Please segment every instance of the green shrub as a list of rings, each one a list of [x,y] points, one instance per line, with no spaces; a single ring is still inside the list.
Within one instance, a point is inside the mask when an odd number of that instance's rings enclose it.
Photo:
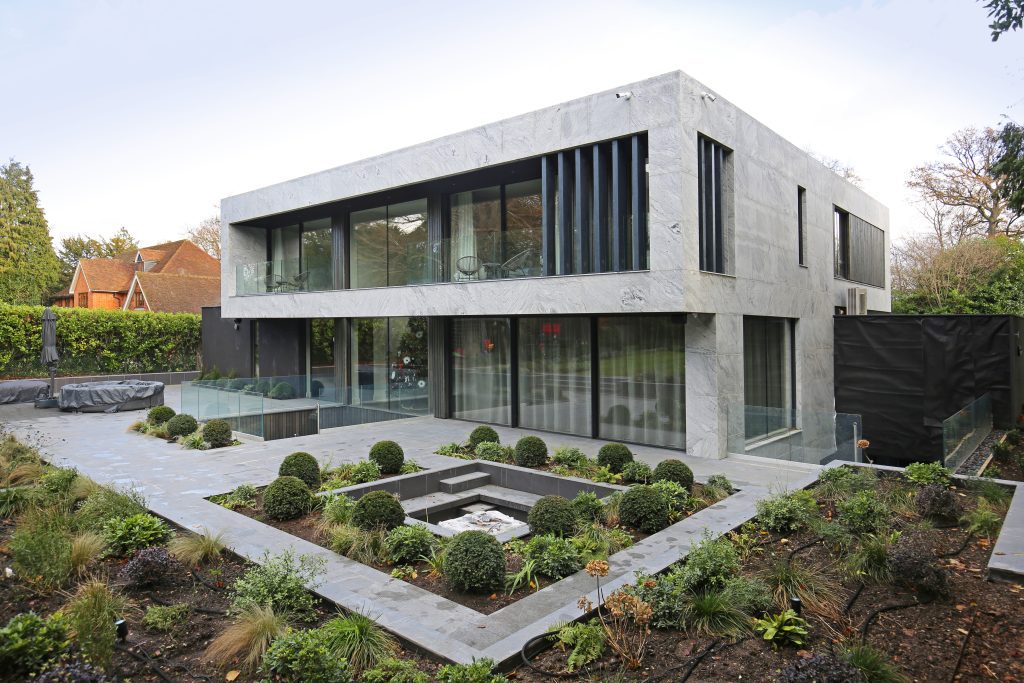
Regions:
[[[246,378],[232,378],[228,383],[227,388],[231,390],[240,391],[244,389],[248,384]]]
[[[367,460],[355,464],[350,470],[349,475],[353,483],[359,484],[372,482],[381,478],[381,471],[377,464],[371,461]]]
[[[190,613],[190,607],[187,603],[167,606],[155,605],[147,607],[142,620],[143,625],[153,630],[164,632],[171,632],[186,621]]]
[[[176,412],[170,406],[160,405],[150,409],[147,414],[147,421],[151,424],[158,425],[163,424],[175,416]]]
[[[692,491],[693,481],[694,479],[692,470],[684,463],[676,459],[667,459],[658,463],[653,472],[653,481],[671,481],[680,485],[688,491]]]
[[[198,424],[195,418],[187,414],[181,413],[169,419],[166,425],[167,434],[171,437],[184,437],[189,435],[198,430]]]
[[[984,500],[980,500],[976,508],[965,515],[961,522],[966,525],[968,533],[978,536],[983,536],[990,541],[996,536],[1002,524],[1002,520],[999,514]]]
[[[368,492],[357,500],[352,517],[352,523],[361,529],[368,530],[379,528],[387,530],[393,529],[402,525],[405,519],[405,513],[397,497],[388,491],[379,490]]]
[[[552,462],[556,464],[575,469],[582,468],[587,465],[588,460],[586,455],[579,448],[573,447],[561,447],[556,449],[552,457]]]
[[[761,615],[769,611],[774,606],[774,596],[771,587],[761,580],[742,576],[736,576],[727,581],[724,592],[730,595],[737,606],[747,614],[754,615]]]
[[[319,464],[315,457],[308,453],[299,451],[292,453],[284,458],[278,470],[278,476],[293,476],[303,481],[311,491],[317,491],[321,485],[321,473]]]
[[[720,489],[731,494],[735,489],[731,481],[723,474],[714,474],[709,477],[706,484],[707,487],[712,487]]]
[[[69,626],[74,642],[86,660],[103,668],[109,668],[114,648],[116,637],[115,621],[122,617],[128,603],[122,595],[111,590],[107,584],[100,580],[93,580],[79,586],[77,590],[63,610],[67,616]]]
[[[500,438],[497,432],[491,427],[487,425],[480,425],[472,430],[469,436],[467,444],[471,450],[475,450],[478,445],[485,442],[500,444]]]
[[[842,655],[855,667],[859,670],[862,679],[868,683],[910,683],[911,679],[903,674],[892,662],[890,657],[867,643],[843,646],[841,650]]]
[[[379,527],[368,531],[349,524],[339,524],[331,527],[328,532],[329,538],[329,547],[336,552],[356,561],[366,564],[386,564],[389,558],[385,544],[387,531]]]
[[[232,429],[230,425],[227,421],[220,419],[213,419],[203,425],[202,432],[202,438],[213,448],[219,448],[232,445],[233,441]]]
[[[553,579],[558,580],[580,571],[584,566],[584,561],[577,548],[570,540],[547,534],[534,535],[525,547],[526,558],[534,561],[538,572]]]
[[[758,522],[767,530],[782,533],[788,533],[796,531],[804,527],[807,523],[813,511],[813,500],[809,503],[805,497],[795,493],[780,494],[757,501],[756,506]]]
[[[325,561],[321,558],[302,555],[296,560],[293,552],[289,550],[275,557],[266,552],[258,564],[249,568],[233,585],[231,592],[232,611],[238,613],[248,608],[269,607],[279,614],[287,614],[300,621],[311,621],[316,618],[315,599],[306,587],[315,588],[324,572]]]
[[[403,660],[391,657],[381,661],[374,667],[363,672],[359,679],[360,683],[430,683],[430,676],[420,671],[417,664],[414,660]]]
[[[633,461],[628,463],[623,467],[622,472],[623,481],[627,483],[633,484],[637,483],[644,484],[650,483],[653,479],[653,472],[651,467],[642,461]]]
[[[406,526],[399,526],[391,530],[386,537],[385,544],[390,560],[396,564],[412,564],[424,557],[428,557],[439,541],[425,526],[415,524]]]
[[[259,671],[264,676],[264,680],[286,683],[348,683],[352,680],[347,661],[336,656],[331,648],[328,633],[321,629],[311,630],[291,630],[274,640],[262,658]]]
[[[78,475],[76,470],[64,468],[50,468],[39,478],[39,486],[48,493],[58,496],[64,496],[70,493],[73,484]]]
[[[516,465],[524,467],[539,467],[547,463],[548,455],[548,451],[546,443],[540,438],[536,436],[527,436],[521,438],[516,444],[513,456]]]
[[[69,519],[61,513],[50,510],[41,510],[29,514],[20,520],[10,541],[10,547],[15,571],[20,575],[32,581],[37,581],[49,588],[54,588],[66,581],[73,569],[71,557],[72,543],[69,536]]]
[[[295,398],[295,389],[288,383],[283,381],[274,385],[268,394],[269,398],[277,400],[287,400]]]
[[[326,525],[347,524],[351,522],[352,515],[354,510],[356,501],[347,495],[341,494],[329,494],[322,497],[324,502],[321,514],[321,524]]]
[[[505,683],[509,680],[504,676],[493,673],[494,661],[486,659],[474,660],[472,664],[453,664],[440,667],[437,672],[437,679],[439,683]]]
[[[107,544],[109,554],[122,557],[126,557],[138,550],[166,542],[171,536],[171,530],[162,520],[148,513],[140,513],[125,518],[109,520],[104,527],[103,534]]]
[[[652,485],[635,485],[623,494],[619,507],[619,517],[623,524],[645,533],[655,533],[670,525],[669,502],[666,496]]]
[[[474,451],[477,458],[493,462],[511,462],[513,457],[513,449],[494,442],[485,442],[478,443]]]
[[[250,484],[241,484],[229,493],[225,494],[219,494],[209,497],[211,501],[227,509],[232,510],[240,507],[247,508],[251,508],[256,506],[259,493],[256,487]]]
[[[904,472],[905,477],[910,481],[921,486],[932,485],[937,485],[948,486],[951,480],[952,471],[938,462],[920,463],[917,462],[907,465]]]
[[[12,617],[0,631],[0,673],[5,680],[28,679],[31,674],[39,673],[47,664],[57,658],[69,645],[66,625],[61,614],[56,613],[44,619],[33,612],[25,612]]]
[[[353,671],[358,674],[395,655],[397,651],[397,644],[394,638],[380,627],[373,619],[356,611],[346,616],[333,619],[320,628],[325,634],[330,648],[335,656],[345,659]]]
[[[462,591],[485,592],[501,589],[504,584],[506,569],[505,557],[501,544],[492,536],[482,531],[466,531],[458,534],[451,538],[447,545],[443,561],[443,576],[455,588]]]
[[[848,554],[845,561],[845,566],[848,572],[862,581],[867,581],[877,583],[888,583],[892,578],[888,562],[890,549],[895,545],[901,534],[897,531],[878,534],[870,533],[865,534],[860,538],[858,547]]]
[[[604,505],[595,493],[585,491],[580,491],[572,501],[572,507],[578,519],[588,523],[603,520],[604,514]]]
[[[756,619],[754,623],[754,629],[756,633],[761,634],[764,640],[772,643],[773,647],[777,647],[781,645],[802,645],[809,632],[807,621],[798,616],[795,611],[789,609],[775,615],[767,616],[763,619]]]
[[[877,496],[874,491],[860,491],[837,504],[838,520],[855,534],[878,532],[888,528],[890,519],[891,511]]]
[[[369,460],[375,463],[383,474],[396,474],[400,471],[404,461],[404,451],[398,443],[390,440],[384,440],[376,443],[371,447],[369,455]]]
[[[669,522],[674,523],[687,515],[689,511],[694,510],[697,504],[696,499],[691,496],[688,490],[676,482],[668,480],[660,480],[652,482],[651,486],[662,493],[665,497],[669,506]]]
[[[195,370],[200,348],[200,316],[193,314],[179,314],[59,307],[52,310],[57,315],[58,345],[61,372],[70,375],[118,374],[127,371],[144,373]],[[0,376],[47,377],[47,370],[39,361],[42,306],[14,306],[0,303]]]
[[[566,672],[571,673],[599,659],[604,653],[606,639],[604,629],[597,620],[593,620],[588,623],[581,622],[571,623],[555,630],[553,638],[563,651],[569,650],[569,654],[566,664]]]
[[[633,455],[629,448],[623,444],[619,443],[609,443],[602,446],[599,451],[597,457],[597,461],[598,465],[609,468],[612,473],[621,473],[626,465],[634,460]]]
[[[314,502],[313,496],[304,482],[296,477],[290,476],[284,476],[276,478],[263,492],[263,512],[272,519],[282,521],[298,518],[310,512]]]
[[[738,574],[741,564],[737,551],[731,542],[725,538],[712,539],[709,535],[705,534],[701,541],[696,544],[686,556],[686,560],[679,571],[679,583],[683,589],[691,592],[712,589],[719,590],[724,589],[729,581]]]
[[[101,532],[108,521],[146,512],[146,503],[144,497],[134,490],[121,490],[103,487],[90,494],[75,514],[75,523],[80,529]]]
[[[264,379],[257,382],[254,388],[254,392],[265,395],[269,394],[269,393],[272,388],[272,383],[268,380]]]
[[[531,508],[528,514],[528,522],[532,532],[538,534],[570,535],[574,532],[577,522],[577,514],[573,507],[572,503],[563,497],[555,495],[549,495],[538,499]]]

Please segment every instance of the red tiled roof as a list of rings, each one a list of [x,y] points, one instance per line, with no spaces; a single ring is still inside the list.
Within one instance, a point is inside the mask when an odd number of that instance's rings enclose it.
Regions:
[[[155,272],[135,272],[136,277],[151,311],[174,313],[184,312],[200,314],[203,306],[215,306],[220,304],[220,278]]]
[[[220,277],[220,262],[201,249],[189,240],[179,240],[152,246],[140,248],[139,252],[144,260],[157,262],[148,272],[185,274],[209,277]]]
[[[135,270],[132,263],[114,259],[82,259],[79,263],[81,267],[81,275],[84,275],[90,291],[121,292],[126,292],[131,283]]]

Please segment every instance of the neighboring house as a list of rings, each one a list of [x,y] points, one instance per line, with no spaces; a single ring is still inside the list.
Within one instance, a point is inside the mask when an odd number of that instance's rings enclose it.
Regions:
[[[153,246],[139,248],[133,255],[112,259],[83,259],[77,264],[68,294],[55,299],[55,305],[71,307],[199,313],[202,306],[218,305],[219,299],[220,263],[189,240],[179,240]]]
[[[694,456],[722,457],[728,452],[769,453],[791,438],[826,452],[836,439],[833,411],[832,318],[852,301],[858,310],[890,311],[887,208],[724,99],[681,72],[675,72],[223,200],[222,317],[254,320],[256,372],[261,376],[305,375],[308,393],[341,403],[682,449]]]

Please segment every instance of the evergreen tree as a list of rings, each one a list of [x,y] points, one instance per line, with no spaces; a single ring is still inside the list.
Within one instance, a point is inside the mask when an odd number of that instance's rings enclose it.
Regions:
[[[11,159],[7,165],[0,166],[0,302],[12,304],[41,304],[45,296],[58,281],[60,265],[53,248],[47,221],[39,204],[30,169]]]

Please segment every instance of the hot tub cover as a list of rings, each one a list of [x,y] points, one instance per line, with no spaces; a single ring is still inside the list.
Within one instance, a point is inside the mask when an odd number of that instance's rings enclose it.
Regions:
[[[0,404],[23,403],[29,403],[39,399],[46,399],[49,394],[49,382],[45,380],[27,379],[25,380],[12,380],[0,382]]]
[[[120,380],[89,382],[66,385],[60,389],[59,407],[63,410],[116,412],[146,408],[163,404],[164,385],[162,382],[128,379]]]

